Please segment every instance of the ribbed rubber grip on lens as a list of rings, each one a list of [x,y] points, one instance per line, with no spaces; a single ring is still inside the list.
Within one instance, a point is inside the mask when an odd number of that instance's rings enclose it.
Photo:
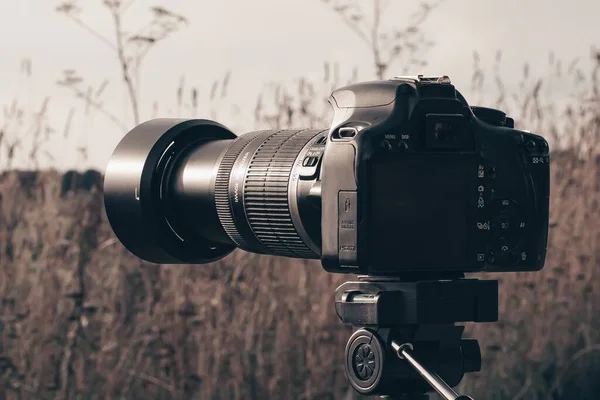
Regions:
[[[238,247],[245,248],[249,247],[247,243],[239,232],[233,217],[229,195],[229,183],[234,164],[237,158],[248,144],[254,139],[260,135],[270,131],[255,131],[239,136],[232,144],[226,152],[221,161],[219,167],[215,182],[215,203],[219,219],[225,231],[231,239]]]
[[[316,135],[323,130],[304,130],[296,131],[284,130],[275,133],[267,138],[256,151],[248,167],[244,190],[244,203],[248,221],[255,235],[266,248],[278,255],[291,257],[314,258],[315,254],[303,241],[299,236],[293,223],[290,213],[288,191],[291,170],[298,155],[304,146]]]

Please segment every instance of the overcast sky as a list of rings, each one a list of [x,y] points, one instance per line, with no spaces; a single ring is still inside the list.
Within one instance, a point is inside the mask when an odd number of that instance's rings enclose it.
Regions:
[[[143,69],[142,118],[150,118],[151,103],[158,98],[165,104],[173,104],[175,89],[183,73],[187,81],[207,93],[213,80],[220,78],[230,68],[232,72],[228,107],[234,103],[248,114],[236,120],[229,119],[222,122],[240,132],[251,129],[251,112],[256,96],[266,81],[291,82],[300,75],[320,79],[325,61],[340,62],[342,74],[349,76],[354,66],[358,67],[360,79],[373,79],[374,73],[368,50],[321,0],[137,0],[128,13],[124,25],[134,27],[148,20],[150,6],[167,4],[170,9],[187,17],[190,24],[154,49]],[[600,47],[600,0],[446,0],[424,25],[425,33],[438,44],[428,53],[429,66],[413,74],[448,74],[459,89],[469,87],[472,71],[472,53],[479,52],[486,67],[491,68],[497,49],[503,50],[504,79],[518,81],[524,63],[531,63],[534,75],[546,72],[549,52],[554,51],[559,59],[587,58],[593,46]],[[109,49],[92,36],[54,10],[60,2],[52,0],[2,0],[0,4],[0,47],[2,58],[0,65],[0,102],[6,106],[18,94],[23,103],[38,104],[44,96],[51,95],[50,114],[52,124],[61,130],[70,108],[78,104],[71,93],[55,84],[66,68],[76,69],[88,81],[97,85],[105,79],[113,80],[102,99],[119,118],[126,116],[123,91],[117,86],[119,69]],[[85,168],[74,149],[85,144],[90,150],[88,165],[104,169],[113,148],[124,133],[100,114],[84,118],[79,106],[71,136],[64,140],[58,134],[49,147],[58,158],[54,165],[60,168]],[[80,0],[79,5],[84,11],[81,18],[109,37],[113,32],[109,15],[98,0]],[[385,22],[403,25],[419,2],[410,0],[390,0]],[[27,85],[19,73],[20,60],[27,56],[33,60],[33,78]],[[175,110],[160,116],[175,117]],[[372,0],[363,0],[366,7]]]

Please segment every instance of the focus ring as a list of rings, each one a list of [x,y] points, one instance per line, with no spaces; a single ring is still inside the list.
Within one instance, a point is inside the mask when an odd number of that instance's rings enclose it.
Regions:
[[[248,166],[244,187],[244,205],[248,221],[257,239],[272,253],[288,257],[315,258],[316,254],[305,244],[298,234],[291,218],[289,204],[289,191],[290,175],[296,159],[304,146],[323,130],[302,130],[298,131],[285,130],[273,133],[256,150],[253,157]]]
[[[226,233],[237,246],[246,249],[249,247],[238,231],[231,207],[229,192],[229,183],[233,167],[238,157],[250,142],[262,134],[268,133],[273,131],[255,131],[239,136],[227,150],[220,163],[215,182],[215,204],[218,216],[222,226]]]

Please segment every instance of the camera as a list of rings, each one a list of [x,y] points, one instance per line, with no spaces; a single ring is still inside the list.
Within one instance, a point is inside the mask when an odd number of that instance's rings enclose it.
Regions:
[[[325,271],[377,276],[482,272],[534,271],[543,268],[547,247],[550,183],[548,142],[541,136],[514,128],[514,120],[498,109],[470,106],[447,76],[425,77],[421,75],[353,84],[334,91],[328,99],[334,111],[330,129],[289,129],[256,131],[237,136],[221,124],[211,120],[155,119],[138,125],[120,141],[105,171],[104,192],[107,216],[118,239],[136,256],[154,263],[207,263],[220,259],[237,248],[256,253],[320,260]]]

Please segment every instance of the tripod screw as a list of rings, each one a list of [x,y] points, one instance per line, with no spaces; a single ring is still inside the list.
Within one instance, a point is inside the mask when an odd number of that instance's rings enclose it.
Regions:
[[[367,329],[358,329],[350,338],[346,347],[346,363],[345,368],[347,377],[350,383],[357,392],[368,395],[376,392],[381,381],[383,371],[384,355],[384,348],[380,338],[373,332]]]

